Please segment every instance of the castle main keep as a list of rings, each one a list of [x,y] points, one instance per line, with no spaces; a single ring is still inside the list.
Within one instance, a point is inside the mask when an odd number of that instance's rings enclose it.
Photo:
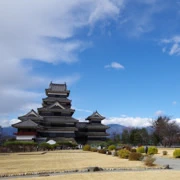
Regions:
[[[75,110],[71,108],[71,101],[68,97],[70,92],[67,88],[66,84],[60,84],[50,83],[49,88],[45,89],[45,92],[47,97],[42,99],[42,107],[38,108],[37,111],[33,110],[22,116],[17,118],[22,121],[12,125],[13,127],[17,128],[16,139],[19,140],[23,140],[46,141],[52,139],[56,141],[65,141],[63,140],[74,141],[82,144],[91,143],[105,141],[107,136],[106,130],[108,126],[102,124],[101,121],[105,118],[96,111],[85,119],[88,122],[81,122],[73,117]]]

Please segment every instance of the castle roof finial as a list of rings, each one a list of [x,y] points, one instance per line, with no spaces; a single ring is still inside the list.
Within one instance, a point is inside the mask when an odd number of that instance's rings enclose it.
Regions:
[[[49,88],[51,88],[52,84],[52,80],[49,85]]]

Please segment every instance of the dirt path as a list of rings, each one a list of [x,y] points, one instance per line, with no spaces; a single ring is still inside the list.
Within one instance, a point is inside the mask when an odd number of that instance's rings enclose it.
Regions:
[[[156,159],[155,163],[162,166],[165,165],[169,165],[171,169],[172,168],[174,170],[180,170],[180,159],[165,158],[163,157],[156,157]]]

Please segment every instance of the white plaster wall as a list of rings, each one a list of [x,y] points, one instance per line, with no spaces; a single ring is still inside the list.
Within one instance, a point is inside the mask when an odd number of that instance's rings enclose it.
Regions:
[[[16,140],[33,140],[31,139],[36,138],[36,136],[32,135],[22,135],[20,136],[16,136]]]

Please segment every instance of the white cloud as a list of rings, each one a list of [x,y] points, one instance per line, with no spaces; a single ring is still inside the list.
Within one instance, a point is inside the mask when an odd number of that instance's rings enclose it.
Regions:
[[[78,118],[79,122],[88,122],[86,119],[85,121],[86,117],[78,117],[77,120]]]
[[[11,122],[9,124],[11,125],[22,121],[18,120],[20,119],[12,119],[8,122]]]
[[[180,48],[179,44],[173,44],[173,45],[170,50],[169,54],[172,55],[176,54],[179,55],[180,53]]]
[[[148,118],[134,117],[130,117],[126,116],[128,117],[113,117],[105,118],[107,119],[103,120],[103,124],[118,124],[129,127],[142,127],[149,126],[152,120],[152,118]]]
[[[46,96],[44,92],[41,93],[25,90],[23,90],[23,85],[24,85],[26,81],[28,81],[27,87],[31,86],[31,88],[33,87],[35,88],[37,82],[38,86],[42,88],[42,91],[44,91],[45,87],[47,87],[51,80],[52,79],[44,78],[46,79],[41,78],[39,79],[32,80],[34,79],[32,79],[28,80],[29,79],[24,79],[16,84],[15,83],[15,82],[8,84],[4,84],[4,87],[0,87],[1,98],[0,105],[0,115],[5,114],[12,113],[18,111],[24,112],[28,110],[28,108],[31,109],[36,109],[38,105],[40,105],[42,97]],[[81,75],[75,74],[71,76],[66,76],[56,79],[53,80],[53,82],[58,83],[62,83],[66,82],[69,86],[70,85],[78,81]]]
[[[35,0],[28,1],[20,0],[13,3],[9,0],[2,0],[0,3],[0,26],[1,24],[0,33],[0,48],[1,56],[8,57],[9,59],[15,58],[18,60],[22,60],[28,58],[48,62],[72,62],[77,60],[76,54],[88,45],[87,43],[77,39],[73,39],[76,34],[78,29],[89,26],[95,26],[95,22],[117,17],[123,4],[123,0],[118,5],[115,1],[107,0],[89,0],[85,1],[81,0],[68,1],[48,0],[45,2],[42,0],[37,1]]]
[[[1,119],[0,124],[0,126],[4,127],[8,127],[12,125],[13,124],[20,122],[20,120],[16,119],[10,119],[12,120],[5,119]]]
[[[115,62],[110,63],[112,64],[106,65],[103,67],[107,68],[120,69],[124,69],[124,66],[119,63]]]
[[[110,19],[116,19],[121,11],[123,6],[124,0],[98,0],[100,1],[92,0],[79,0],[69,1],[49,0],[45,1],[41,0],[33,0],[29,1],[23,0],[14,1],[8,0],[0,0],[0,59],[1,63],[0,70],[0,92],[1,96],[0,107],[1,122],[4,122],[3,117],[10,113],[22,111],[30,107],[36,107],[38,98],[39,101],[43,95],[35,90],[47,87],[50,81],[57,82],[67,82],[69,85],[79,80],[80,75],[76,74],[70,74],[67,76],[60,79],[56,77],[42,77],[36,73],[33,73],[34,68],[32,65],[26,66],[27,59],[32,59],[38,61],[42,61],[46,63],[51,63],[55,64],[60,63],[71,63],[78,60],[78,54],[83,51],[83,50],[92,46],[92,42],[86,41],[76,38],[78,31],[84,28],[93,28],[102,21],[106,21]]]
[[[117,5],[118,4],[111,3],[114,1],[110,1],[98,0],[100,1],[96,1],[96,5],[94,10],[89,17],[89,21],[87,21],[91,24],[92,24],[97,21],[108,18],[112,18],[115,16],[113,15],[118,15],[119,13],[119,9]],[[121,0],[119,4],[119,5],[123,5],[123,0]]]
[[[159,110],[155,112],[155,116],[160,116],[164,115],[164,112],[161,110]]]
[[[163,39],[159,42],[164,45],[163,49],[166,50],[162,52],[166,52],[170,55],[180,55],[180,35],[176,36],[174,36],[170,38]]]
[[[180,118],[174,118],[176,119],[172,119],[175,121],[180,125]]]
[[[4,115],[8,115],[9,113],[13,113],[17,112],[21,110],[25,107],[31,102],[36,102],[38,98],[40,100],[42,96],[42,94],[40,93],[35,93],[28,91],[21,90],[15,89],[11,89],[7,90],[5,89],[1,89],[1,95],[0,112],[1,117],[4,113]]]
[[[0,105],[0,125],[5,126],[3,127],[9,126],[12,124],[10,118],[9,120],[9,115],[12,114],[19,114],[23,115],[25,114],[32,109],[37,110],[37,108],[42,106],[41,103],[43,97],[45,97],[45,93],[41,93],[29,91],[27,90],[23,90],[23,83],[25,83],[25,81],[19,81],[16,86],[15,82],[9,84],[5,84],[4,87],[0,87],[1,98]],[[60,79],[56,79],[52,82],[60,83],[64,83],[64,82],[68,83],[68,86],[74,83],[79,80],[80,76],[77,74],[73,74],[75,75],[63,77]],[[27,86],[31,86],[35,88],[36,84],[36,82],[38,82],[38,86],[42,87],[42,91],[44,91],[44,88],[48,86],[50,79],[46,78],[48,79],[37,79],[31,82],[32,79],[29,80]],[[14,87],[17,86],[17,88]],[[18,115],[14,116],[17,117],[17,116]]]

